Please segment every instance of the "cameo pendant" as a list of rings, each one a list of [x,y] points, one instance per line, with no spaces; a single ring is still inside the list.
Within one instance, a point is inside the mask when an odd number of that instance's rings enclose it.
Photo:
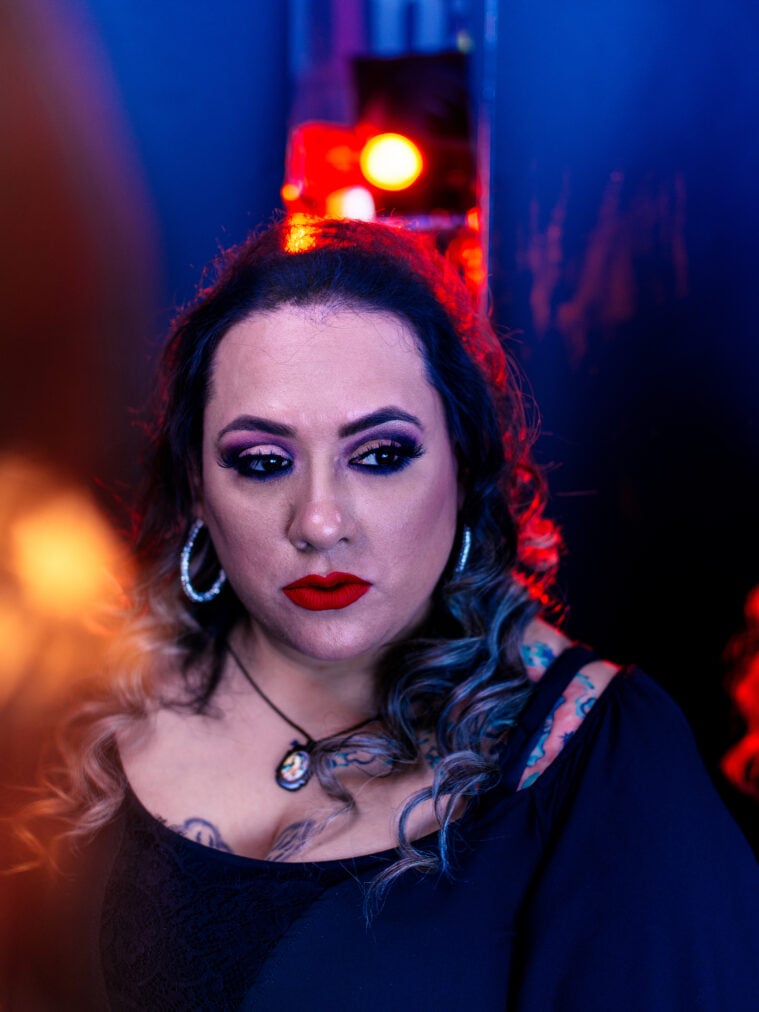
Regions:
[[[277,767],[275,776],[278,786],[289,791],[299,790],[309,781],[311,774],[311,751],[316,743],[310,740],[304,744],[295,740]]]

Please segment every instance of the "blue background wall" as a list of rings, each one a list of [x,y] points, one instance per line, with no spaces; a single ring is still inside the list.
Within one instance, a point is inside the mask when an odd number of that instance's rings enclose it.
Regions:
[[[515,345],[541,408],[544,431],[538,453],[550,469],[554,511],[564,526],[569,550],[562,577],[574,634],[600,645],[613,656],[640,661],[676,695],[694,721],[702,746],[714,761],[734,728],[719,689],[725,644],[740,625],[744,595],[759,579],[758,497],[759,287],[754,279],[759,262],[757,6],[736,0],[726,7],[654,0],[568,5],[552,0],[514,0],[500,3],[499,65],[494,133],[494,294],[498,321],[521,331]],[[536,328],[532,303],[534,275],[525,259],[526,237],[535,226],[544,239],[564,195],[563,269],[551,293],[548,324]],[[598,239],[606,226],[611,233],[606,246],[599,240],[598,292],[580,341],[561,321],[561,305],[575,295],[591,238]]]
[[[160,230],[164,268],[164,310],[191,297],[201,270],[220,248],[240,241],[250,229],[267,219],[279,204],[290,93],[286,49],[286,3],[254,3],[249,0],[150,2],[146,0],[78,0],[107,53],[148,184]]]

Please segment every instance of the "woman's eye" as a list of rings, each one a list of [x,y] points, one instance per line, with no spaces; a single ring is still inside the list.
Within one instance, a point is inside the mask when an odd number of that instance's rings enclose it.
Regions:
[[[239,475],[259,480],[264,480],[278,476],[289,470],[293,463],[290,458],[277,453],[256,452],[232,453],[222,460],[223,466],[233,468]]]
[[[413,459],[422,455],[423,451],[422,447],[412,441],[402,443],[398,442],[375,444],[364,449],[352,458],[350,463],[355,466],[378,473],[387,473],[400,471],[407,466]]]

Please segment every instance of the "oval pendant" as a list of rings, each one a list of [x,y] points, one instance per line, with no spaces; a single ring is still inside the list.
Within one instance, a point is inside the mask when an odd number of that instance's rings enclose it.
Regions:
[[[305,745],[294,741],[291,747],[280,762],[276,770],[276,783],[282,788],[289,791],[294,791],[303,788],[310,778],[311,773],[310,749]]]

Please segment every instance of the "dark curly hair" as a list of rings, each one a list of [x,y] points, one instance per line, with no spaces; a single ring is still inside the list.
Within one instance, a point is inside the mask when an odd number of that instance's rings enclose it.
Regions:
[[[477,313],[464,283],[427,238],[386,224],[317,219],[297,226],[285,218],[220,258],[215,280],[177,322],[163,355],[151,451],[134,534],[138,572],[130,623],[137,649],[130,656],[152,658],[153,670],[124,679],[108,712],[89,713],[89,730],[69,759],[69,783],[59,794],[77,826],[91,831],[114,813],[126,788],[113,748],[114,729],[144,711],[148,698],[160,695],[160,670],[181,670],[195,710],[208,709],[221,676],[228,635],[244,612],[229,582],[213,602],[196,605],[183,598],[178,577],[178,557],[191,524],[201,462],[203,419],[215,351],[231,326],[252,314],[289,306],[349,307],[395,315],[415,333],[429,380],[442,399],[451,443],[458,458],[464,488],[459,525],[471,529],[471,551],[465,572],[457,575],[452,558],[441,576],[427,620],[408,641],[393,646],[383,658],[377,680],[379,731],[361,730],[350,736],[350,745],[381,758],[389,775],[418,761],[420,732],[434,731],[440,756],[432,787],[407,799],[399,821],[399,858],[374,880],[375,896],[404,869],[450,869],[449,828],[454,814],[498,779],[493,747],[509,731],[526,700],[530,685],[519,652],[523,629],[543,604],[558,561],[559,537],[543,513],[546,490],[529,454],[534,431],[527,423],[517,377],[489,323]],[[320,742],[311,757],[323,789],[349,811],[355,803],[335,773],[330,757],[347,746],[345,734]],[[439,846],[434,852],[413,845],[405,833],[411,811],[425,799],[432,799],[440,823]],[[219,566],[208,540],[197,561],[196,586],[210,585]]]

